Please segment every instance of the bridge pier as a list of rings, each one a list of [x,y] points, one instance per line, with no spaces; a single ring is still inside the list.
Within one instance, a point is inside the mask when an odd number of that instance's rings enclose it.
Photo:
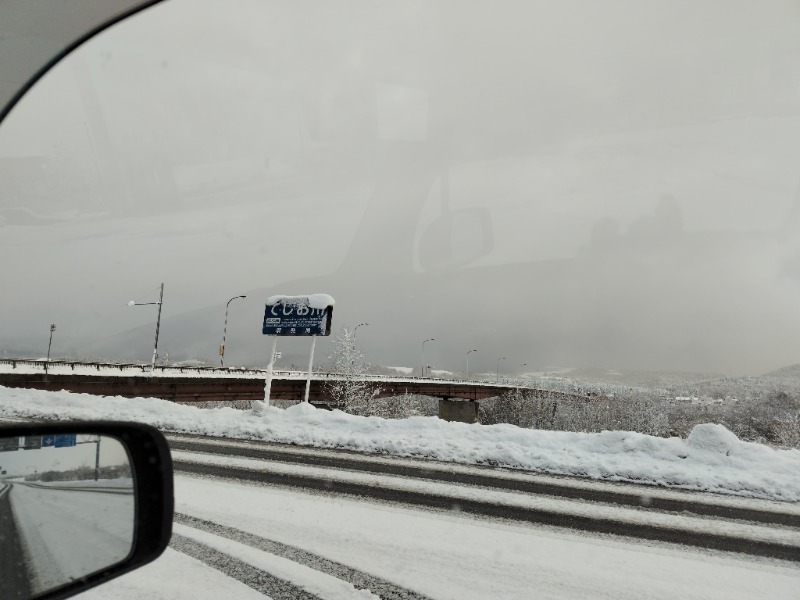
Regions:
[[[439,398],[439,413],[438,417],[443,420],[454,422],[473,423],[479,423],[479,402],[472,400],[445,398]]]

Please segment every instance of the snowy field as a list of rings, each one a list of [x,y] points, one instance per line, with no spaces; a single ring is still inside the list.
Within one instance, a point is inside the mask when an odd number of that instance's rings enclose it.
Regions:
[[[710,424],[696,426],[687,439],[657,437],[622,431],[608,431],[594,434],[528,430],[509,425],[473,425],[446,422],[434,417],[417,417],[401,420],[354,416],[338,411],[323,411],[301,403],[285,410],[257,403],[252,410],[204,409],[148,398],[97,397],[84,394],[0,388],[0,418],[83,420],[105,419],[143,422],[167,431],[238,438],[438,460],[466,464],[494,465],[553,474],[582,476],[600,480],[633,482],[789,502],[800,502],[800,450],[783,450],[741,441],[722,426]]]

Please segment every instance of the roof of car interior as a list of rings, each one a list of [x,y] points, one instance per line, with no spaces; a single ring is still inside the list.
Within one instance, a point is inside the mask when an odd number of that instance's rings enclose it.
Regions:
[[[72,50],[97,33],[116,22],[162,0],[71,0],[67,2],[63,0],[0,0],[0,123],[24,94],[45,73]]]

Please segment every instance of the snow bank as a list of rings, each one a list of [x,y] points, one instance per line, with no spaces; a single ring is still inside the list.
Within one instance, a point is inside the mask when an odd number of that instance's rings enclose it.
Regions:
[[[741,443],[737,436],[721,425],[715,424],[701,424],[694,427],[690,433],[687,440],[688,445],[699,450],[704,450],[723,454],[729,456],[740,448]]]
[[[204,409],[148,398],[129,399],[0,387],[0,417],[73,420],[80,419],[128,420],[147,423],[166,431],[240,438],[424,458],[468,464],[483,464],[616,481],[628,481],[795,502],[800,501],[800,450],[781,450],[743,441],[720,425],[707,424],[695,426],[688,439],[655,437],[632,432],[608,431],[596,434],[529,430],[506,424],[487,426],[445,422],[433,417],[416,417],[400,420],[353,416],[339,411],[319,410],[305,403],[283,410],[256,402],[252,411],[243,411],[230,408]]]

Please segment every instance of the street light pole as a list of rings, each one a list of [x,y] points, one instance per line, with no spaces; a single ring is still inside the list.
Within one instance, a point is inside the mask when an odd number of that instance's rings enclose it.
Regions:
[[[364,326],[369,326],[370,324],[366,322],[356,325],[353,331],[353,335],[354,341],[355,341],[357,330],[359,327]]]
[[[421,373],[421,377],[424,378],[425,376],[425,353],[424,355],[425,343],[426,343],[430,341],[435,341],[435,339],[434,338],[430,338],[425,340],[422,342],[422,356]]]
[[[56,324],[51,322],[50,327],[50,335],[48,347],[47,358],[45,366],[45,374],[49,373],[48,372],[48,367],[50,359],[50,354],[52,342],[53,333],[56,329]]]
[[[357,329],[362,326],[369,326],[369,323],[365,322],[357,324],[353,330],[352,347],[352,355],[353,357],[351,361],[351,368],[353,368],[355,363],[357,350],[356,347],[356,337]]]
[[[226,305],[225,318],[224,328],[223,335],[222,343],[219,350],[221,366],[224,368],[224,357],[228,316],[229,305],[233,300],[241,298],[246,298],[245,294],[229,299]]]
[[[477,352],[477,349],[473,349],[469,351],[468,351],[466,355],[466,379],[469,380],[469,354],[473,352]]]
[[[152,359],[151,364],[151,372],[154,371],[155,363],[157,356],[157,348],[159,335],[160,325],[161,309],[162,311],[163,299],[164,283],[162,282],[160,289],[160,296],[158,304],[158,310],[156,330],[155,335],[154,350]]]
[[[502,358],[498,358],[497,363],[496,378],[496,382],[499,382],[499,362],[506,359],[506,357],[500,357]]]
[[[161,308],[162,308],[163,301],[164,283],[162,282],[160,289],[160,297],[158,302],[138,303],[132,300],[128,302],[128,306],[154,305],[158,304],[158,312],[155,336],[154,350],[151,365],[151,372],[154,371],[156,356],[157,358],[157,349],[160,327]]]

